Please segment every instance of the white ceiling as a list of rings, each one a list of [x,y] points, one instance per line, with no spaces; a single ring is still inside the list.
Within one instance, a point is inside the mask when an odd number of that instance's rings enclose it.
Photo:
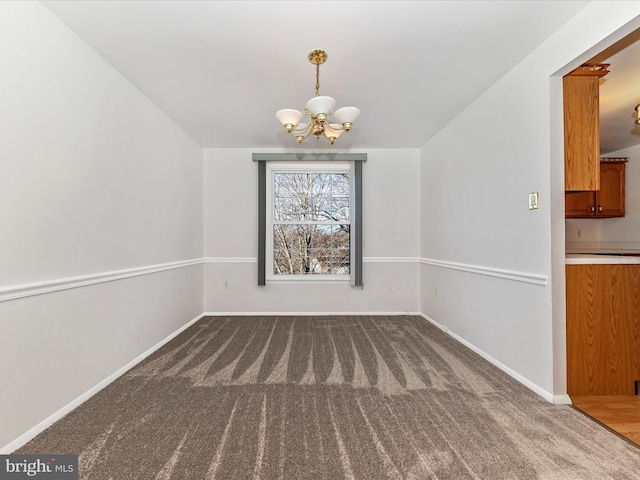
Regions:
[[[635,106],[640,104],[640,30],[637,30],[612,46],[594,57],[590,62],[601,63],[609,63],[609,73],[600,80],[600,109],[601,153],[606,154],[635,145],[640,144],[640,125],[635,124],[636,115]]]
[[[189,133],[202,147],[295,147],[295,139],[285,133],[273,114],[280,108],[302,109],[315,92],[315,67],[307,59],[308,52],[318,47],[328,51],[328,60],[320,69],[320,93],[335,97],[339,106],[355,105],[363,112],[353,130],[339,139],[336,148],[418,148],[490,86],[588,3],[587,1],[219,1],[115,1],[43,1],[47,7]],[[304,146],[329,146],[322,140],[308,139]]]

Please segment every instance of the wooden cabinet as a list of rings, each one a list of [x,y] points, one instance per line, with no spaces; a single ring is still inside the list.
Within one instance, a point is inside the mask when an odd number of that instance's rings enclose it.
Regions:
[[[599,118],[599,79],[608,73],[608,64],[585,64],[563,77],[564,140],[565,158],[565,191],[594,191],[600,189],[600,171],[599,167],[600,145]]]
[[[640,264],[585,264],[585,265],[566,265],[566,322],[567,344],[567,391],[570,396],[635,395],[635,381],[640,380],[640,279]]]
[[[600,161],[600,189],[596,191],[570,192],[565,193],[565,218],[600,218],[625,217],[625,170],[626,158],[604,159]]]

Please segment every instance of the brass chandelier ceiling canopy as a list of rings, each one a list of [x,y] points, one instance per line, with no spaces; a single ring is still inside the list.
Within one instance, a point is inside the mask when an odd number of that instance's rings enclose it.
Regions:
[[[316,66],[316,89],[315,96],[308,101],[304,110],[300,111],[293,109],[282,109],[275,114],[288,133],[294,133],[298,144],[302,144],[309,135],[319,138],[324,136],[332,146],[338,137],[344,132],[350,131],[353,124],[360,114],[360,110],[354,106],[343,107],[334,111],[336,103],[334,98],[327,96],[319,96],[319,66],[327,61],[328,55],[324,50],[316,49],[307,54],[309,61]],[[306,123],[299,123],[306,117]]]
[[[311,63],[315,65],[319,65],[325,63],[328,57],[327,53],[325,51],[318,49],[314,50],[313,50],[309,53],[308,58]]]

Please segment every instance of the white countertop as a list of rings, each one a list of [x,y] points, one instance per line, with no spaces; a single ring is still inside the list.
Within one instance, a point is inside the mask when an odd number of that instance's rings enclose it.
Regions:
[[[631,254],[640,255],[640,249],[636,248],[623,247],[619,246],[579,246],[575,245],[573,246],[566,246],[565,251],[568,254]]]
[[[640,257],[636,256],[624,256],[616,255],[596,254],[574,253],[572,254],[568,253],[565,257],[565,263],[568,264],[640,264]]]

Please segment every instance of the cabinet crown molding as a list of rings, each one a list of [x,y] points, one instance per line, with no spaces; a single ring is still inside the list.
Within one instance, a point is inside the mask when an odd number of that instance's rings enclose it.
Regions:
[[[586,63],[567,74],[566,76],[579,76],[598,77],[602,77],[609,73],[608,66],[609,68],[610,64],[598,63]]]
[[[600,160],[601,163],[627,163],[628,161],[628,157],[601,157]]]

